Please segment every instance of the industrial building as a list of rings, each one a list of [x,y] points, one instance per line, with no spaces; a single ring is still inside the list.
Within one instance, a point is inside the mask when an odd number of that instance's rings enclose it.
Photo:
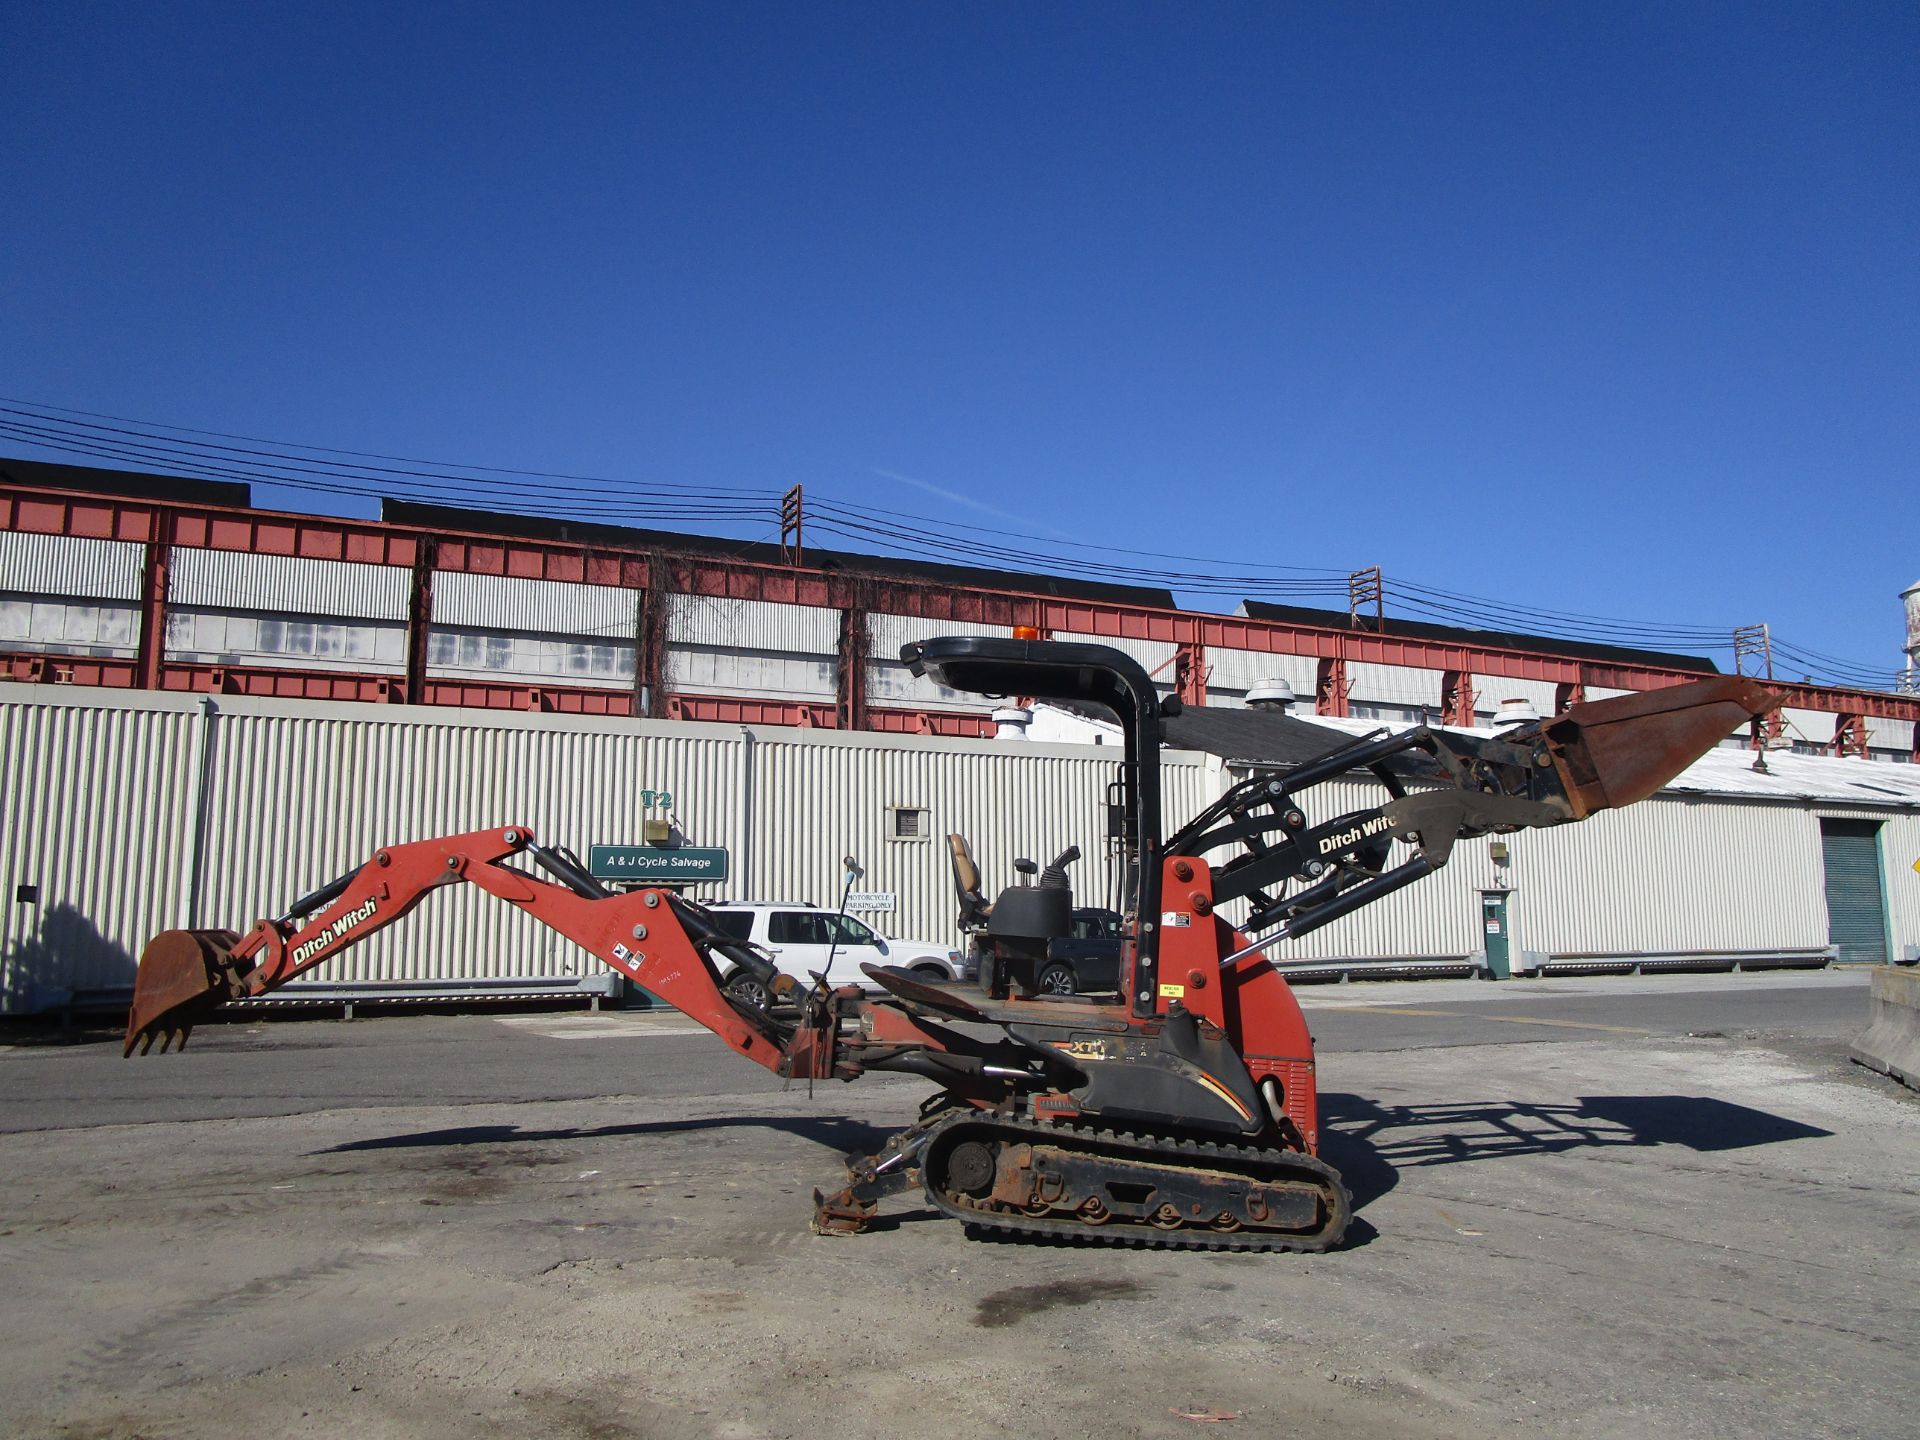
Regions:
[[[862,859],[876,928],[903,938],[953,938],[954,907],[941,836],[967,833],[993,885],[1010,878],[1012,858],[1082,845],[1085,898],[1104,893],[1105,801],[1116,758],[1095,727],[1053,744],[1017,715],[913,677],[897,661],[900,644],[939,633],[1009,634],[1015,624],[1127,650],[1201,721],[1248,717],[1247,695],[1283,681],[1303,715],[1334,730],[1416,720],[1484,724],[1508,701],[1550,713],[1571,703],[1713,673],[1700,658],[1249,604],[1232,616],[1185,610],[1151,589],[391,504],[378,522],[254,510],[242,485],[0,461],[0,870],[0,1006],[17,1013],[124,993],[143,938],[171,925],[245,925],[391,842],[515,822],[579,849],[641,841],[652,818],[688,842],[727,850],[728,874],[696,895],[831,900],[845,854]],[[1788,685],[1778,733],[1759,751],[1735,737],[1651,802],[1580,826],[1463,846],[1447,872],[1304,939],[1288,953],[1333,967],[1470,965],[1485,960],[1494,916],[1508,965],[1763,963],[1914,957],[1920,941],[1920,771],[1912,760],[1920,696]],[[551,993],[600,982],[594,961],[521,915],[456,888],[340,961],[328,980],[360,986]],[[1172,735],[1165,802],[1170,819],[1193,813],[1249,767],[1287,762],[1242,727],[1205,723]],[[1357,789],[1327,799],[1340,810],[1372,802]]]

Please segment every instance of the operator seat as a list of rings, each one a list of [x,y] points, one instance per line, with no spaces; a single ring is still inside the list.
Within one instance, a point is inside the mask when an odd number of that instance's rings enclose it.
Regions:
[[[947,836],[952,870],[959,907],[958,925],[961,930],[971,932],[984,926],[993,908],[981,894],[981,877],[969,843],[963,835],[952,833]]]

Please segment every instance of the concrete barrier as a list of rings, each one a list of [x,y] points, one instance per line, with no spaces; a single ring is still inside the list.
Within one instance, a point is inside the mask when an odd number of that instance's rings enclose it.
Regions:
[[[1851,1048],[1851,1058],[1857,1063],[1886,1074],[1911,1088],[1920,1089],[1920,972],[1879,965],[1872,973],[1869,1025]]]

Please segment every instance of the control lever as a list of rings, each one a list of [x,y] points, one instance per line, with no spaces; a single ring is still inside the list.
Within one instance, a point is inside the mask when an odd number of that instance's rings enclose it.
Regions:
[[[1081,858],[1082,853],[1078,845],[1070,845],[1052,860],[1041,875],[1039,883],[1042,888],[1063,889],[1069,888],[1069,881],[1066,873],[1067,867]]]

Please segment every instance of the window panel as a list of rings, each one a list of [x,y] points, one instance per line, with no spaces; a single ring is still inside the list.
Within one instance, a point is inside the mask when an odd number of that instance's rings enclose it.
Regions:
[[[816,911],[774,911],[769,919],[769,939],[771,943],[811,944],[824,945],[830,943],[826,922],[828,917]]]

